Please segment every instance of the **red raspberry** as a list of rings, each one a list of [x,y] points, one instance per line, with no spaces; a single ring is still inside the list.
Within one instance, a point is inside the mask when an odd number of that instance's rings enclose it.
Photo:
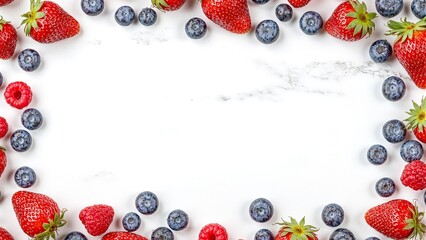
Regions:
[[[203,227],[200,232],[199,235],[199,240],[228,240],[228,235],[225,228],[222,226],[216,223],[212,223],[214,224],[209,224]]]
[[[6,167],[7,163],[7,157],[5,151],[6,151],[5,148],[4,148],[0,146],[0,176],[2,175]],[[0,239],[2,239],[1,236]]]
[[[85,208],[80,211],[79,217],[89,234],[93,236],[99,236],[106,232],[111,224],[113,220],[114,215],[114,211],[111,206],[100,204],[95,205],[91,206]]]
[[[406,165],[403,171],[400,179],[403,185],[411,188],[414,190],[422,190],[426,188],[426,165],[423,161],[419,160],[416,160],[411,162]]]
[[[32,99],[32,93],[31,89],[26,83],[18,81],[19,82],[13,82],[9,84],[6,88],[4,95],[7,103],[13,107],[19,109],[21,109],[29,105]]]
[[[8,124],[5,118],[1,117],[0,118],[0,139],[4,137],[7,134],[8,130]]]

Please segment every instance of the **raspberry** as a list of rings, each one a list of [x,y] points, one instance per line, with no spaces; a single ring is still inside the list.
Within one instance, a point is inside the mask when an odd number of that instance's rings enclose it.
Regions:
[[[225,228],[222,226],[216,223],[212,223],[214,224],[209,224],[203,227],[200,232],[199,235],[199,240],[228,240],[228,235]]]
[[[97,205],[90,206],[85,208],[80,211],[79,217],[84,226],[90,235],[95,236],[99,236],[106,232],[113,220],[114,215],[114,211],[112,207],[107,205],[101,204],[95,204]]]
[[[21,109],[29,105],[32,99],[32,93],[31,89],[26,83],[18,81],[19,82],[13,82],[9,84],[6,88],[4,95],[7,103],[13,107],[19,109]]]
[[[426,188],[426,165],[423,161],[419,160],[416,160],[411,162],[406,165],[403,171],[400,179],[403,185],[411,188],[414,190],[422,190]]]
[[[8,124],[5,118],[1,117],[0,118],[0,139],[4,137],[7,134],[8,130]]]

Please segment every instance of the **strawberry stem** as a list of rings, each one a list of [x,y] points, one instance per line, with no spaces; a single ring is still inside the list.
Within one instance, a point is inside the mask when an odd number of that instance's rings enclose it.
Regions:
[[[30,35],[31,29],[37,29],[38,25],[37,20],[42,18],[46,15],[45,13],[40,11],[40,10],[43,5],[44,1],[42,0],[31,0],[30,3],[30,11],[22,15],[24,19],[21,24],[22,25],[20,26],[25,25],[25,29],[24,29],[26,36]]]
[[[0,15],[0,31],[4,30],[3,29],[3,25],[7,23],[11,23],[10,22],[3,19],[3,16]]]
[[[412,100],[413,106],[414,107],[407,112],[405,113],[409,114],[409,115],[408,119],[403,120],[407,122],[407,128],[409,129],[413,129],[418,128],[420,132],[423,132],[423,130],[426,126],[426,98],[424,97],[423,97],[420,105],[413,101]]]
[[[355,19],[351,21],[347,27],[347,29],[354,29],[353,35],[359,34],[360,32],[362,37],[366,36],[367,34],[370,35],[375,27],[375,23],[372,20],[377,17],[377,13],[368,13],[367,11],[367,7],[365,3],[366,2],[359,2],[359,0],[349,0],[350,3],[354,9],[354,11],[350,12],[345,16],[353,18]]]
[[[406,20],[406,18],[402,19],[398,22],[393,20],[389,20],[386,26],[390,29],[386,32],[386,35],[396,35],[397,37],[395,41],[396,42],[400,40],[403,42],[407,40],[407,38],[410,39],[413,37],[414,32],[426,30],[426,17],[415,23],[411,22]]]
[[[405,220],[407,224],[407,225],[404,229],[404,230],[408,230],[412,229],[413,230],[408,239],[417,239],[417,237],[421,240],[422,240],[424,235],[426,231],[426,226],[420,221],[422,220],[424,216],[424,212],[419,212],[416,202],[414,202],[414,209],[409,208],[413,215],[413,217],[414,218]]]
[[[6,152],[6,148],[5,148],[1,146],[0,147],[0,151]]]
[[[50,238],[55,239],[58,233],[58,229],[62,227],[67,223],[64,217],[66,210],[67,209],[63,209],[60,213],[55,213],[54,220],[50,219],[48,223],[44,223],[42,227],[46,230],[45,231],[36,235],[33,240],[49,240]]]

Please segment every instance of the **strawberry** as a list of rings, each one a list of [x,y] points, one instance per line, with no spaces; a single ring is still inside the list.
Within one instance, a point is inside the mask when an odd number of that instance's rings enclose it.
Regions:
[[[0,116],[0,139],[6,136],[7,133],[9,129],[8,124],[5,118],[4,118]]]
[[[10,4],[10,3],[14,1],[12,0],[0,0],[0,7],[3,6]]]
[[[182,5],[187,1],[185,0],[151,0],[153,6],[162,11],[173,11],[178,9],[182,7]]]
[[[374,22],[372,20],[378,15],[375,13],[368,13],[366,4],[363,1],[362,3],[357,0],[348,0],[338,5],[338,7],[334,11],[331,16],[326,22],[325,26],[326,32],[335,37],[342,40],[347,41],[356,41],[361,39],[367,35],[371,34],[375,26]]]
[[[31,36],[36,41],[42,43],[51,43],[72,37],[79,33],[80,27],[79,23],[56,3],[50,1],[36,0],[31,0],[30,11],[22,15],[24,18],[21,25],[25,24],[25,32],[27,36]]]
[[[425,29],[426,25],[426,19],[422,19],[416,23],[410,22],[404,19],[399,22],[389,20],[387,24],[389,28],[386,34],[389,35],[397,35],[396,39],[394,43],[393,49],[396,57],[400,63],[404,68],[417,87],[422,89],[426,89],[426,76],[424,73],[426,69],[426,58],[424,57],[426,53],[426,33]]]
[[[11,58],[13,55],[15,51],[17,43],[18,38],[17,33],[15,29],[10,23],[10,22],[4,20],[2,16],[0,16],[0,59],[6,60]]]
[[[423,97],[419,106],[416,102],[412,101],[413,105],[413,108],[408,111],[407,114],[410,114],[408,118],[404,120],[408,123],[407,125],[407,129],[412,129],[414,134],[418,140],[426,144],[426,98]]]
[[[97,204],[92,206],[86,207],[80,211],[79,218],[85,227],[89,234],[93,236],[99,236],[106,232],[111,224],[113,220],[114,215],[114,211],[112,207],[107,205],[101,204]]]
[[[6,167],[7,163],[7,159],[6,152],[5,154],[6,149],[0,146],[0,178],[3,173]]]
[[[247,0],[202,0],[202,9],[205,15],[212,21],[221,27],[231,32],[241,34],[247,33],[251,27],[251,20]]]
[[[407,200],[401,199],[396,199],[376,206],[368,210],[365,214],[364,218],[369,225],[377,231],[392,239],[410,239],[418,237],[422,239],[425,232],[425,225],[421,221],[425,213],[418,211],[418,207]]]
[[[426,187],[426,165],[423,161],[419,160],[414,160],[406,165],[401,175],[400,179],[403,185],[411,188],[414,190],[424,190]]]
[[[306,6],[310,1],[311,0],[289,0],[288,3],[289,1],[290,5],[294,7],[294,8],[298,8]]]
[[[51,238],[56,239],[56,234],[58,229],[66,224],[64,217],[65,211],[66,210],[60,211],[57,203],[51,198],[45,195],[37,193],[25,191],[18,191],[12,195],[12,205],[19,223],[23,231],[29,236],[35,240],[47,240]]]
[[[147,240],[147,238],[137,234],[129,232],[112,232],[108,233],[102,237],[102,240]]]
[[[305,218],[304,218],[299,222],[297,222],[294,218],[290,218],[290,222],[284,221],[280,223],[276,223],[282,226],[274,239],[277,240],[290,240],[299,239],[312,240],[316,240],[318,239],[315,233],[319,230],[319,229],[311,225],[305,225]]]
[[[14,240],[14,239],[10,233],[5,229],[1,227],[0,228],[0,239],[3,240]]]
[[[225,228],[219,224],[215,223],[211,223],[204,226],[200,231],[198,240],[228,240],[228,236],[227,232]]]

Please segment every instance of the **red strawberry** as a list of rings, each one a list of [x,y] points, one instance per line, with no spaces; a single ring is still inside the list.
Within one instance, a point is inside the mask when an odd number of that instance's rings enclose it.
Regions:
[[[376,17],[376,13],[368,13],[366,4],[363,1],[362,3],[357,0],[348,0],[338,5],[338,6],[334,11],[331,16],[326,22],[325,26],[326,32],[335,37],[345,41],[356,41],[366,36],[371,34],[375,26],[374,22],[372,20]]]
[[[306,6],[310,1],[311,0],[291,0],[287,1],[295,8],[298,8]]]
[[[407,72],[417,87],[424,89],[426,88],[426,76],[424,73],[426,69],[426,58],[424,57],[426,53],[426,33],[425,29],[426,25],[426,21],[424,18],[415,24],[404,19],[399,22],[389,20],[387,26],[391,29],[387,31],[387,35],[397,35],[397,37],[393,47],[396,57]]]
[[[247,0],[202,0],[202,9],[204,13],[209,19],[223,28],[234,33],[242,34],[246,33],[250,30],[251,26],[251,20]]]
[[[147,240],[147,238],[137,234],[129,232],[112,232],[108,233],[102,237],[102,240]]]
[[[414,190],[422,190],[426,189],[426,165],[423,161],[419,160],[415,160],[407,164],[404,169],[401,175],[400,179],[403,185],[411,188]]]
[[[55,239],[56,235],[58,229],[66,224],[64,217],[65,210],[60,211],[58,205],[54,200],[47,196],[42,194],[25,191],[18,191],[12,195],[12,204],[19,223],[23,231],[29,236],[38,240],[47,240],[51,238]]]
[[[318,239],[315,233],[319,230],[319,229],[311,225],[305,225],[305,218],[301,218],[303,219],[298,223],[294,218],[290,218],[290,222],[284,221],[281,223],[277,223],[282,226],[279,232],[274,239],[277,240],[286,240],[299,239],[312,240],[316,240]]]
[[[4,137],[7,134],[8,130],[8,124],[5,118],[1,117],[0,118],[0,139]]]
[[[408,123],[407,125],[407,129],[412,129],[414,134],[418,140],[424,143],[426,143],[426,98],[422,98],[421,104],[419,106],[416,102],[412,101],[413,103],[413,108],[408,111],[407,114],[410,114],[408,118],[404,120]]]
[[[0,228],[0,239],[3,240],[14,240],[14,239],[10,233],[5,229],[1,227]]]
[[[0,59],[6,60],[11,58],[13,55],[15,51],[18,37],[17,34],[16,30],[10,23],[10,22],[4,20],[2,16],[0,16]]]
[[[72,37],[79,33],[80,27],[79,23],[56,3],[50,1],[36,0],[31,0],[30,11],[21,16],[25,18],[21,24],[25,24],[25,34],[30,36],[36,41],[43,43],[50,43],[55,42]]]
[[[0,146],[0,178],[3,173],[7,165],[7,159],[6,152],[5,154],[6,149]]]
[[[228,240],[228,235],[226,229],[222,226],[216,223],[212,223],[214,224],[209,224],[203,227],[200,232],[199,235],[199,240],[213,240],[211,239],[218,240]]]
[[[366,212],[364,217],[367,223],[373,228],[384,235],[392,239],[402,240],[403,239],[410,239],[418,237],[422,239],[425,232],[425,225],[421,223],[424,213],[418,211],[418,208],[408,201],[401,199],[395,199],[374,207],[370,209]]]
[[[97,236],[101,235],[107,231],[113,220],[114,215],[114,211],[112,207],[107,205],[99,204],[94,205],[85,208],[80,211],[79,218],[85,227],[89,234],[93,236]]]
[[[10,4],[10,3],[14,1],[12,0],[0,0],[0,7],[3,6]]]
[[[160,10],[165,11],[173,11],[178,9],[187,1],[185,0],[151,0],[153,6]]]
[[[18,109],[21,109],[27,106],[31,103],[32,99],[32,93],[31,89],[26,83],[18,81],[19,82],[13,82],[8,85],[4,93],[5,98],[7,103],[11,106]]]

